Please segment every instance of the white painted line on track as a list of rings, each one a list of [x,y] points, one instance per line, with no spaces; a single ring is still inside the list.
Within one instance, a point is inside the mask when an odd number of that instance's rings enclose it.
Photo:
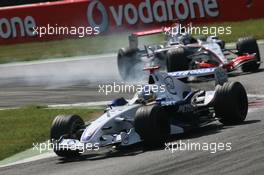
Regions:
[[[247,96],[250,98],[264,98],[264,94],[248,94]]]
[[[31,157],[27,158],[21,160],[6,164],[0,165],[0,169],[1,168],[9,166],[21,164],[35,161],[44,159],[49,158],[56,157],[57,155],[53,152],[47,152],[49,153],[45,153]]]
[[[103,58],[107,58],[116,56],[116,54],[114,53],[108,53],[110,54],[94,55],[80,56],[72,57],[56,58],[52,59],[54,58],[43,60],[38,60],[32,61],[18,62],[12,63],[0,64],[0,68],[3,67],[9,67],[22,66],[26,66],[42,64],[54,63],[69,62],[74,61],[89,60],[87,59],[91,60]]]
[[[60,108],[75,107],[91,107],[100,106],[104,106],[111,103],[111,101],[99,101],[97,102],[92,102],[82,103],[68,104],[64,104],[52,105],[48,105],[49,108]]]
[[[18,109],[18,107],[15,107],[11,108],[0,108],[0,111],[7,110]]]
[[[62,108],[77,107],[90,107],[105,106],[111,103],[113,101],[96,101],[98,102],[93,102],[81,103],[65,104],[59,104],[51,105],[47,105],[48,108]],[[5,110],[19,109],[19,107],[12,107],[8,108],[0,108],[0,111]]]

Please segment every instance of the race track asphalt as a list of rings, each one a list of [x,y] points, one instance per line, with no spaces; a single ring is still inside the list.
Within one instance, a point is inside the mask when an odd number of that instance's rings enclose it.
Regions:
[[[264,171],[264,71],[263,66],[259,72],[251,74],[234,73],[230,79],[232,81],[241,81],[250,95],[250,106],[249,113],[246,120],[242,125],[232,126],[224,126],[217,122],[211,124],[194,132],[173,138],[168,141],[179,141],[195,143],[231,143],[232,150],[228,151],[219,151],[213,154],[208,151],[196,150],[191,151],[189,150],[182,151],[178,150],[173,153],[163,148],[156,148],[152,150],[144,150],[141,145],[119,151],[108,149],[86,155],[77,160],[67,161],[56,157],[0,168],[0,175],[44,175],[48,174],[61,175],[81,175],[85,174],[98,175],[104,174],[109,175],[120,175],[165,174],[193,174],[197,175],[212,174],[231,174],[240,175],[253,174],[262,175]],[[90,101],[107,100],[104,96],[100,97],[95,93],[96,87],[91,87],[91,84],[85,84],[90,81],[82,79],[81,82],[65,85],[67,82],[62,86],[47,86],[34,82],[30,84],[26,84],[22,80],[18,83],[10,82],[3,83],[0,87],[0,107],[13,107],[35,103],[48,104],[84,102]],[[115,69],[115,58],[110,56],[104,60],[108,61],[108,69]],[[91,61],[97,61],[94,59],[84,59],[78,63],[85,67],[85,64],[92,65]],[[211,87],[208,82],[193,85],[197,87]],[[110,77],[107,79],[113,81],[116,77],[116,70],[114,74],[109,70]],[[264,47],[261,45],[261,54],[264,58]],[[108,97],[109,99],[120,94],[115,94]]]

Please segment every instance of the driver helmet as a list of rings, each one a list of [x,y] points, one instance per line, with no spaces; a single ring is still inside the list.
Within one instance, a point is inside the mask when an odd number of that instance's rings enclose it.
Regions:
[[[156,100],[156,94],[152,91],[154,90],[151,90],[150,86],[144,86],[144,87],[141,92],[138,93],[138,98],[146,102],[150,102]]]

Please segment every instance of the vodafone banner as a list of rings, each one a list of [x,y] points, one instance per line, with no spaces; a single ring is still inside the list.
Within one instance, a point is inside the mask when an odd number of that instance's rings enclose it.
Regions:
[[[91,35],[99,34],[109,34],[121,32],[126,32],[130,30],[143,30],[149,28],[157,28],[169,24],[178,19],[185,22],[200,23],[207,23],[229,21],[237,21],[255,18],[264,18],[264,13],[261,11],[264,6],[264,0],[174,0],[117,0],[113,1],[105,0],[78,0],[74,1],[71,0],[67,1],[54,2],[12,7],[0,8],[0,44],[8,44],[37,41],[59,39],[73,37],[86,37],[77,33],[84,30],[89,31]],[[46,34],[40,37],[38,33],[42,27],[46,29]]]

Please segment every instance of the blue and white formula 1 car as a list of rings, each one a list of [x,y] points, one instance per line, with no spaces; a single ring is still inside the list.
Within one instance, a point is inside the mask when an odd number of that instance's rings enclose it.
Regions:
[[[129,102],[122,98],[113,101],[113,103],[107,107],[104,114],[86,126],[84,122],[78,115],[62,116],[57,116],[54,120],[51,129],[51,139],[55,144],[54,151],[59,156],[68,158],[77,156],[86,151],[92,148],[97,149],[108,146],[126,146],[141,142],[145,145],[159,144],[164,142],[167,136],[186,132],[190,129],[203,126],[217,120],[226,125],[234,124],[238,124],[244,121],[247,115],[248,109],[248,103],[247,94],[242,84],[238,82],[227,82],[227,76],[221,68],[213,68],[201,69],[168,73],[158,71],[158,66],[147,69],[150,70],[149,81],[145,90],[137,94]],[[186,84],[179,79],[191,76],[206,76],[208,75],[214,75],[216,84],[215,89],[210,91],[200,90],[193,90]]]

